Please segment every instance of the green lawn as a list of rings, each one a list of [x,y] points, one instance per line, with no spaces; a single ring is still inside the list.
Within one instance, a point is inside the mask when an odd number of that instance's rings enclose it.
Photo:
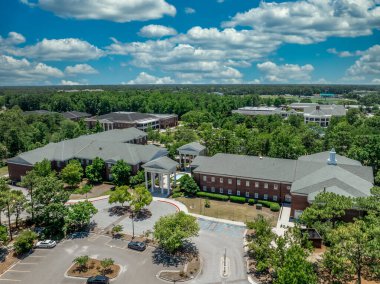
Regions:
[[[1,167],[0,170],[0,176],[2,176],[8,174],[8,168],[6,165],[5,167]]]
[[[231,220],[244,222],[252,220],[259,214],[263,215],[271,220],[272,224],[275,225],[279,216],[279,212],[273,212],[268,208],[262,208],[261,210],[257,210],[255,205],[253,206],[246,204],[241,204],[230,202],[211,200],[209,200],[210,208],[204,207],[206,199],[200,198],[192,198],[180,197],[175,199],[181,202],[186,205],[190,213],[194,213],[211,217]]]

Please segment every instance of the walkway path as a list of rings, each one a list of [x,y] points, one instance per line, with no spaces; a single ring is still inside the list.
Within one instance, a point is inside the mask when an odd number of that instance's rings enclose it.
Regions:
[[[279,236],[283,236],[287,230],[288,227],[294,227],[294,223],[289,221],[290,218],[291,208],[286,206],[282,206],[281,209],[277,224],[277,226],[272,230]]]

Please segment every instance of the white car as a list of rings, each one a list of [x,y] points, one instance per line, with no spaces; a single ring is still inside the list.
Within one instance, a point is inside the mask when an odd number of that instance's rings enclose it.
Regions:
[[[56,246],[56,242],[52,240],[43,240],[45,241],[41,241],[37,242],[36,247],[37,248],[52,248]]]

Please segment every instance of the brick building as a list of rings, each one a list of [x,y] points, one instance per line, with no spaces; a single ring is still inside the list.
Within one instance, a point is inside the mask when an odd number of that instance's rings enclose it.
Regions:
[[[51,161],[52,168],[58,171],[64,168],[71,159],[78,159],[84,168],[92,163],[92,160],[97,157],[102,158],[106,164],[106,169],[105,178],[110,180],[110,168],[119,160],[123,160],[132,167],[132,173],[134,174],[141,169],[142,164],[167,155],[168,151],[164,148],[162,148],[152,145],[145,145],[147,141],[147,134],[144,132],[135,128],[127,128],[129,129],[114,130],[88,135],[84,135],[74,139],[66,140],[56,143],[50,143],[46,146],[23,153],[7,161],[10,180],[19,181],[27,172],[33,168],[34,164],[45,159]]]
[[[106,130],[119,129],[134,127],[143,131],[145,131],[149,128],[156,129],[164,129],[178,125],[178,116],[175,114],[153,114],[134,112],[113,112],[110,113],[85,119],[89,128],[94,128],[96,124],[99,120],[100,125]]]
[[[352,197],[370,196],[370,190],[373,186],[373,175],[372,168],[363,166],[357,161],[338,155],[333,151],[304,156],[296,160],[226,154],[217,154],[212,157],[197,156],[192,164],[194,178],[202,191],[241,196],[278,202],[291,203],[291,216],[297,218],[307,206],[313,202],[316,195],[323,191],[331,192]]]

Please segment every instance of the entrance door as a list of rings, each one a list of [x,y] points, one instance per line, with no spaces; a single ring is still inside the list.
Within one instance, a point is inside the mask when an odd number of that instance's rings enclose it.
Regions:
[[[303,212],[303,210],[295,210],[294,217],[295,219],[299,219],[300,216]]]

